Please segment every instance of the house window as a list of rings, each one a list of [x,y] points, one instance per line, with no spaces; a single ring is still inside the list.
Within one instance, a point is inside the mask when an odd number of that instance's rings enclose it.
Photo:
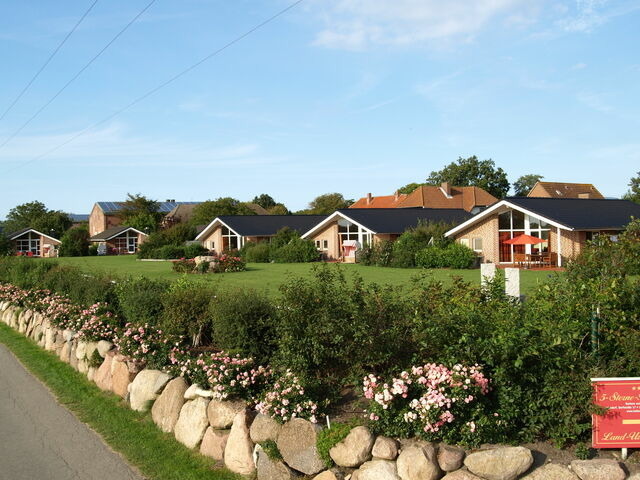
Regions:
[[[227,227],[222,227],[223,250],[236,250],[240,248],[241,241],[241,237]]]
[[[371,232],[345,219],[338,219],[338,228],[340,244],[341,246],[345,240],[353,240],[358,241],[362,245],[370,245],[372,242],[372,236]],[[328,241],[327,243],[327,249],[328,247]]]
[[[315,243],[316,249],[320,250],[321,248],[321,242],[320,240],[316,240]]]
[[[323,243],[323,250],[328,250],[328,239],[327,241],[326,239],[322,241]]]
[[[472,249],[476,252],[482,252],[482,238],[478,237],[472,239]]]
[[[460,244],[464,246],[469,247],[469,239],[467,238],[461,238],[459,242]]]
[[[535,217],[528,215],[516,210],[510,210],[499,215],[498,221],[499,227],[499,261],[505,263],[512,263],[515,254],[528,253],[526,254],[546,252],[549,251],[549,238],[550,226],[545,222]],[[534,245],[511,245],[504,242],[522,234],[527,234],[542,239],[541,243]]]
[[[24,255],[31,253],[32,255],[39,256],[40,254],[40,237],[36,235],[31,232],[22,237],[16,240],[16,251]]]

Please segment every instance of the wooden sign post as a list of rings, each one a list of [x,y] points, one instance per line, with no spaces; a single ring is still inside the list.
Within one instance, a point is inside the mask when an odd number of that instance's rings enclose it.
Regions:
[[[621,448],[624,460],[628,448],[640,448],[640,378],[624,377],[626,378],[591,378],[594,394],[594,403],[607,410],[601,415],[592,415],[592,447],[597,448]]]

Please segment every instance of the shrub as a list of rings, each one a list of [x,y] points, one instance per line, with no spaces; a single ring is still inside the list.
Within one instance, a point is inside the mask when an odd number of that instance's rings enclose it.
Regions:
[[[64,265],[56,265],[45,273],[41,280],[40,285],[43,287],[62,294],[68,295],[71,300],[80,305],[90,305],[101,302],[106,303],[112,303],[115,299],[115,294],[114,285],[109,277],[98,275],[94,275],[90,277],[77,268]]]
[[[186,258],[186,250],[184,246],[169,245],[165,245],[150,252],[152,256],[151,258],[162,259],[168,260],[173,259]]]
[[[88,251],[87,252],[89,256],[97,256],[98,254],[98,247],[96,244],[92,244],[88,247]]]
[[[73,228],[65,232],[61,239],[61,244],[59,250],[59,255],[63,257],[68,257],[87,256],[89,248],[89,235],[88,228],[82,225],[81,227]]]
[[[176,336],[184,336],[190,339],[192,346],[197,346],[211,342],[211,323],[209,319],[209,305],[214,295],[214,291],[207,286],[190,283],[186,284],[174,283],[168,291],[163,295],[162,300],[163,309],[160,324],[165,331]]]
[[[476,262],[476,257],[475,252],[469,248],[458,243],[453,243],[445,247],[430,246],[420,251],[416,254],[416,265],[423,268],[444,268],[465,269],[472,268]]]
[[[283,423],[294,418],[303,418],[307,419],[313,423],[317,423],[318,404],[309,398],[298,378],[288,369],[284,374],[277,378],[270,389],[262,394],[259,401],[256,406],[256,410],[260,413],[270,417],[281,423]]]
[[[196,236],[196,232],[195,227],[184,224],[178,224],[168,229],[159,231],[153,233],[139,246],[138,253],[138,258],[166,258],[157,256],[160,252],[157,251],[165,246],[183,247],[185,242],[192,241]],[[180,258],[186,255],[181,255],[173,258]]]
[[[208,251],[202,244],[198,243],[192,243],[187,245],[184,249],[184,256],[187,258],[194,258],[198,256],[207,255]]]
[[[156,323],[161,316],[163,310],[162,297],[169,287],[169,283],[165,281],[155,280],[151,280],[143,277],[138,279],[129,279],[119,282],[116,287],[116,293],[119,312],[127,322],[138,325],[146,323]]]
[[[12,244],[6,236],[0,232],[0,257],[5,256],[12,255],[14,252],[13,246]]]
[[[393,248],[393,243],[387,240],[383,240],[372,245],[366,245],[356,252],[358,262],[368,266],[379,266],[384,267],[389,266],[392,260]]]
[[[247,242],[240,251],[240,255],[246,262],[251,263],[268,263],[270,260],[270,246],[268,242],[263,242],[257,243]]]
[[[272,247],[270,256],[273,261],[277,263],[302,263],[311,262],[319,260],[319,253],[312,241],[296,237],[283,246],[277,247]]]
[[[274,309],[271,300],[263,294],[246,288],[222,292],[211,302],[210,307],[214,344],[225,351],[238,352],[245,356],[254,358],[259,363],[264,364],[268,363],[275,350],[275,338]]]
[[[236,256],[226,254],[222,254],[218,256],[214,262],[214,266],[213,271],[219,273],[238,272],[246,270],[246,265],[241,258]]]
[[[187,350],[173,347],[169,357],[169,366],[165,369],[174,376],[183,376],[189,379],[192,383],[196,383],[202,386],[210,386],[214,399],[223,400],[230,398],[239,398],[251,402],[255,402],[259,393],[264,390],[272,374],[271,370],[267,367],[257,366],[252,358],[244,358],[238,355],[230,355],[224,352],[194,354]]]
[[[163,369],[169,362],[169,355],[174,344],[174,340],[169,336],[155,326],[147,323],[139,324],[127,323],[122,330],[114,336],[113,341],[120,353],[138,363],[146,368],[155,369]]]
[[[451,242],[443,236],[447,230],[451,228],[451,225],[444,222],[426,222],[404,232],[393,244],[392,258],[390,265],[394,267],[410,268],[416,266],[416,254],[431,245],[442,248],[448,245]]]
[[[188,259],[182,258],[182,259],[172,262],[172,271],[179,273],[194,273],[196,266],[194,259]],[[207,266],[209,265],[207,261]]]
[[[489,391],[489,382],[478,365],[468,367],[458,364],[450,368],[432,363],[421,366],[413,367],[387,382],[371,374],[365,377],[363,384],[364,396],[372,401],[368,410],[373,430],[382,434],[395,437],[406,437],[419,436],[431,441],[443,440],[449,443],[462,443],[476,445],[494,440],[493,432],[496,421],[488,418],[483,399]]]
[[[324,395],[336,394],[342,384],[359,379],[367,369],[374,368],[378,371],[384,371],[391,366],[407,362],[412,353],[412,340],[407,335],[412,319],[405,299],[396,288],[365,285],[357,278],[352,282],[348,282],[340,271],[323,266],[315,269],[311,278],[295,278],[281,286],[281,297],[276,306],[276,336],[278,348],[274,362],[284,369],[290,368],[310,390],[310,394],[319,399]]]

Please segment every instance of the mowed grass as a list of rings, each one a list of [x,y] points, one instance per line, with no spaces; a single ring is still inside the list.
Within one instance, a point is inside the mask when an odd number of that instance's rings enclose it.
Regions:
[[[279,286],[290,278],[297,277],[311,277],[314,268],[321,264],[273,264],[249,263],[245,272],[201,275],[188,275],[188,280],[196,282],[207,282],[224,289],[228,288],[243,287],[266,291],[270,295],[277,295]],[[102,272],[118,277],[144,277],[156,279],[177,280],[185,275],[173,272],[171,262],[153,262],[136,260],[135,256],[106,256],[104,257],[69,257],[56,259],[63,264],[78,266],[88,273]],[[436,269],[432,270],[373,267],[356,264],[328,264],[329,268],[340,269],[348,277],[354,274],[360,275],[366,283],[373,283],[395,285],[407,285],[417,276],[425,275],[436,280],[450,283],[455,276],[460,277],[464,280],[476,284],[480,284],[480,270],[462,270]],[[521,270],[521,292],[525,294],[530,293],[538,283],[557,273],[546,271],[535,271]]]
[[[83,422],[97,432],[112,449],[122,454],[130,464],[136,466],[145,477],[154,480],[239,480],[240,478],[227,470],[215,469],[213,461],[185,447],[174,439],[172,435],[161,432],[152,421],[149,414],[140,414],[129,409],[120,397],[100,390],[84,376],[60,360],[53,353],[43,350],[31,340],[16,332],[4,324],[0,322],[0,341],[10,349],[27,369],[49,387],[60,403],[70,410]]]

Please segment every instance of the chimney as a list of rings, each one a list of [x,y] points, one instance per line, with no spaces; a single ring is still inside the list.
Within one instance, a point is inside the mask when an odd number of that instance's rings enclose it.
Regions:
[[[366,199],[367,199],[366,201],[367,205],[370,205],[372,201],[372,194],[370,193],[368,193]]]
[[[442,190],[444,191],[447,197],[451,196],[451,191],[450,184],[447,182],[443,182],[441,185]]]
[[[578,198],[583,199],[587,199],[592,198],[590,192],[586,192],[584,193],[580,193],[578,194]]]
[[[394,193],[395,201],[398,201],[399,197],[399,192],[397,189]]]

